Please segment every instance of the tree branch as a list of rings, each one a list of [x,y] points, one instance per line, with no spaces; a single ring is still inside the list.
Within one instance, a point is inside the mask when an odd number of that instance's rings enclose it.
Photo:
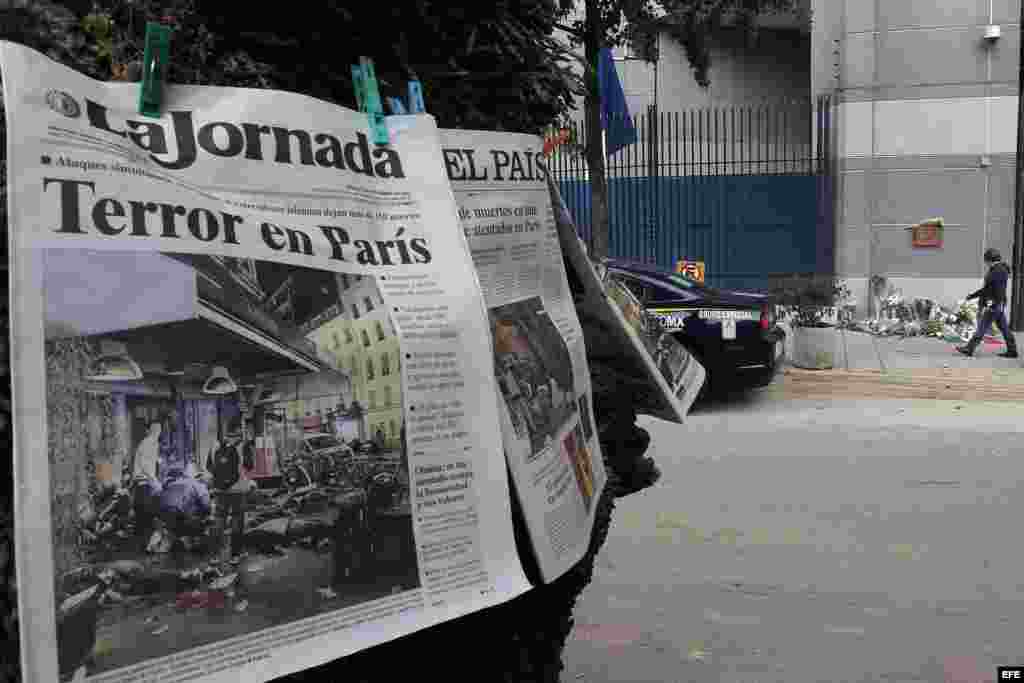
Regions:
[[[573,36],[582,39],[586,33],[584,31],[572,28],[559,23],[555,23],[554,27],[559,29]]]

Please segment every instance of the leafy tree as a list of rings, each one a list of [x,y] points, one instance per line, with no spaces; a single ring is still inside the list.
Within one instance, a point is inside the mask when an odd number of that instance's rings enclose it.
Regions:
[[[735,26],[751,37],[756,35],[756,17],[771,11],[789,11],[795,8],[795,0],[584,0],[585,13],[561,28],[569,33],[575,43],[584,45],[586,66],[585,81],[585,127],[588,132],[586,154],[591,179],[593,255],[600,258],[608,255],[609,220],[605,162],[600,133],[600,99],[597,76],[598,58],[601,49],[620,45],[628,42],[649,61],[656,61],[656,34],[663,29],[683,47],[697,83],[706,88],[709,84],[710,48],[707,38],[727,26]],[[561,20],[567,18],[576,5],[575,0],[560,0]]]
[[[573,95],[583,87],[564,64],[571,56],[552,35],[559,9],[554,0],[504,0],[482,3],[472,0],[408,0],[404,2],[349,3],[335,0],[305,3],[275,11],[255,11],[252,3],[205,0],[35,0],[0,9],[0,28],[4,37],[39,49],[69,66],[99,79],[136,80],[140,74],[146,21],[163,21],[174,26],[169,82],[292,90],[346,106],[355,107],[350,68],[363,55],[373,58],[383,95],[405,95],[406,82],[415,77],[422,82],[427,110],[445,127],[538,133],[570,105]]]

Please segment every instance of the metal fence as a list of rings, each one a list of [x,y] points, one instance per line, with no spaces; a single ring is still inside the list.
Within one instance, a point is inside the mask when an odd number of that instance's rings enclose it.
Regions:
[[[671,267],[679,259],[706,261],[708,278],[720,286],[744,286],[762,289],[766,272],[831,270],[832,263],[833,102],[827,95],[813,100],[794,101],[768,106],[717,107],[677,112],[649,111],[633,118],[638,141],[605,159],[609,196],[611,255]],[[553,152],[548,164],[586,240],[591,222],[589,173],[585,153],[588,131],[578,123],[571,127],[570,142]]]

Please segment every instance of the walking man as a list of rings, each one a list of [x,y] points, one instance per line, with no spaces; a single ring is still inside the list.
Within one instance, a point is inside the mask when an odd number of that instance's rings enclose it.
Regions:
[[[1007,358],[1018,358],[1015,336],[1009,329],[1005,312],[1007,297],[1006,291],[1010,273],[1009,267],[1003,263],[999,251],[990,247],[984,254],[984,260],[989,269],[985,277],[983,287],[968,296],[966,300],[979,299],[979,318],[977,330],[967,345],[957,347],[957,351],[970,357],[994,322],[1006,341],[1006,351],[998,355]]]

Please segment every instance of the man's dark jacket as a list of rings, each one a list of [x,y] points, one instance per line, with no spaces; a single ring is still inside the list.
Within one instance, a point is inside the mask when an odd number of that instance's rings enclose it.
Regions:
[[[1010,268],[1001,261],[993,264],[986,275],[982,288],[970,294],[966,300],[979,298],[979,308],[984,308],[990,303],[994,305],[1005,305],[1007,301],[1007,286],[1010,273]]]

